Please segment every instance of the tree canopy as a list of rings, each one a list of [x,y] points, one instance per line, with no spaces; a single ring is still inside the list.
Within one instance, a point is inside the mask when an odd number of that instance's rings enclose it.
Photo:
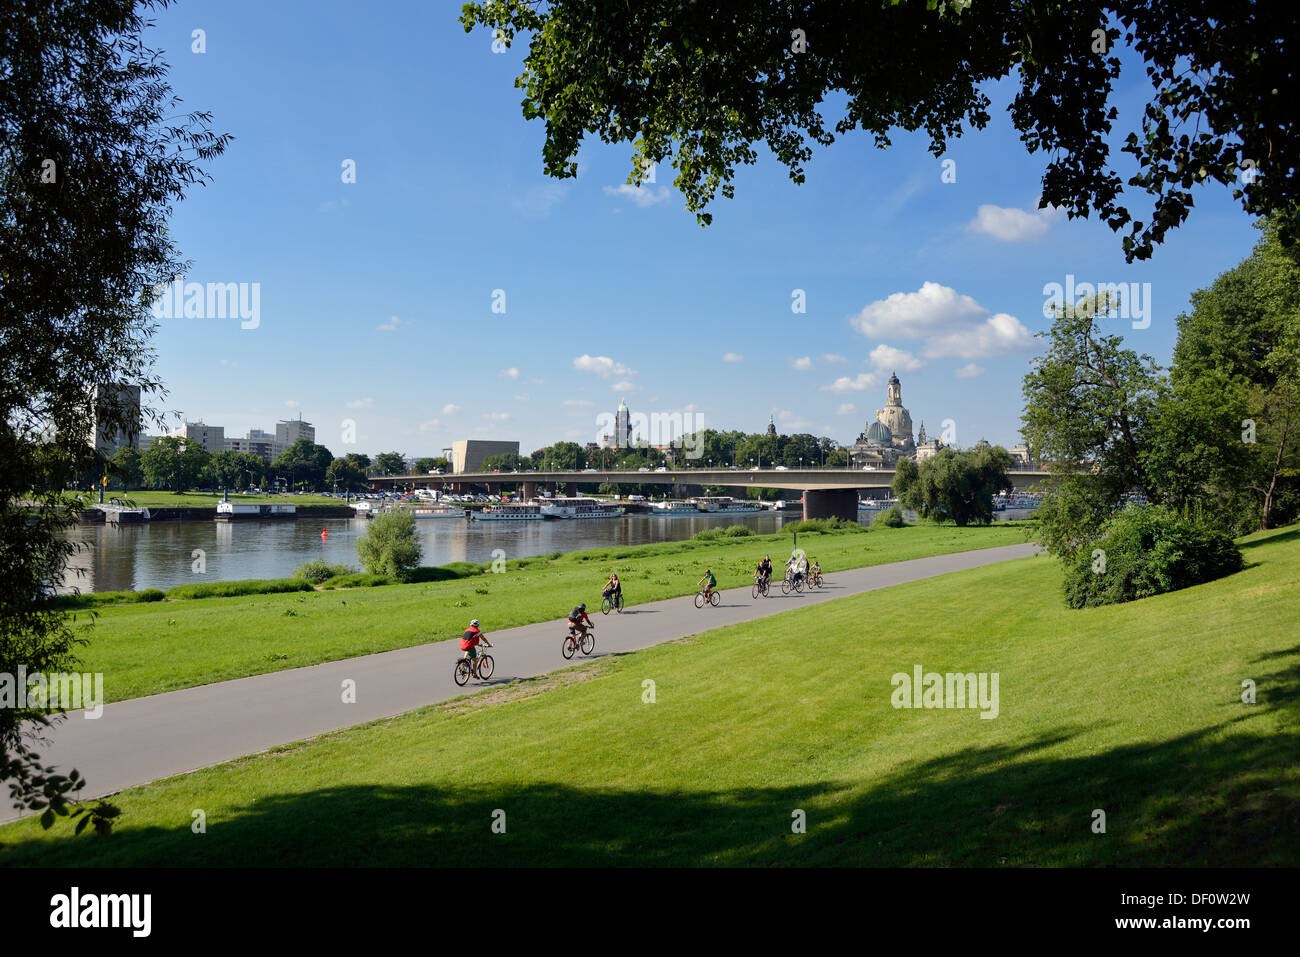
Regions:
[[[707,208],[718,192],[731,199],[737,165],[756,163],[760,143],[802,184],[814,149],[860,128],[880,148],[890,147],[892,130],[924,131],[937,158],[963,133],[990,123],[988,81],[1012,78],[1020,85],[1008,113],[1028,153],[1046,152],[1040,203],[1063,208],[1071,218],[1096,215],[1119,232],[1127,259],[1145,259],[1193,207],[1192,187],[1212,181],[1228,187],[1248,213],[1261,214],[1296,208],[1300,129],[1293,114],[1297,93],[1295,12],[1292,3],[1243,0],[1087,0],[1048,4],[1001,0],[759,0],[735,5],[666,0],[619,4],[596,0],[483,0],[464,4],[461,20],[467,32],[483,25],[505,44],[526,32],[530,42],[516,86],[524,91],[523,116],[544,121],[543,170],[555,178],[574,177],[583,138],[630,145],[633,185],[642,183],[650,163],[672,162],[675,184],[702,225],[712,222]],[[1124,137],[1122,150],[1138,170],[1124,177],[1110,155],[1123,47],[1145,67],[1150,91],[1139,124]],[[1130,210],[1124,188],[1146,194],[1150,208]],[[828,97],[839,92],[845,104],[837,119],[825,116]]]

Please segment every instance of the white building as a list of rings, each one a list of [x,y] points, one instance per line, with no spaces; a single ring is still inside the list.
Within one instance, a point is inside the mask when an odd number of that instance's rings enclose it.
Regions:
[[[224,433],[224,427],[207,425],[201,421],[195,422],[185,422],[180,426],[168,433],[171,436],[197,442],[205,451],[212,452],[227,449]]]
[[[300,416],[297,420],[280,420],[276,426],[276,440],[281,446],[283,450],[288,448],[300,439],[306,439],[311,442],[315,443],[315,430],[311,423],[304,422]]]

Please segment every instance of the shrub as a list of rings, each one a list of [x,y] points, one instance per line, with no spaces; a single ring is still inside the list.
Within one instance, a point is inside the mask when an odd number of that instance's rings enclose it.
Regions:
[[[1160,506],[1129,507],[1107,522],[1098,538],[1067,559],[1064,586],[1066,604],[1073,609],[1130,601],[1211,581],[1240,570],[1245,563],[1241,553],[1227,533],[1194,522]]]
[[[781,526],[781,532],[809,533],[848,532],[865,531],[866,529],[857,522],[843,519],[836,517],[821,519],[801,519]]]
[[[735,525],[727,528],[724,533],[726,537],[733,538],[750,536],[754,534],[753,530],[747,526],[741,525]]]
[[[320,587],[327,590],[342,588],[348,588],[371,587],[384,585],[397,584],[395,580],[387,576],[360,572],[353,572],[346,574],[341,574],[331,578],[322,583]]]
[[[52,602],[53,607],[63,609],[73,609],[95,607],[106,605],[130,603],[143,603],[163,600],[166,596],[162,590],[154,588],[138,591],[112,591],[56,596]]]
[[[294,576],[314,584],[320,584],[334,577],[354,573],[358,570],[344,564],[330,564],[321,559],[316,559],[298,567],[295,571]]]
[[[408,511],[393,511],[383,513],[372,519],[367,533],[358,540],[356,547],[357,553],[366,571],[372,574],[385,576],[405,582],[419,565],[421,554],[414,516]]]
[[[872,524],[879,527],[900,528],[906,525],[901,508],[897,503],[879,512],[874,518]]]
[[[193,599],[211,597],[223,597],[313,590],[312,584],[302,579],[294,578],[259,580],[261,579],[188,584],[174,587],[166,593],[167,597],[177,599]]]

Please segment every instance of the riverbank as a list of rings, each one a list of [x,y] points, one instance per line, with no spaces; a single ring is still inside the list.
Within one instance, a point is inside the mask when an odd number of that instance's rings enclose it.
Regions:
[[[693,593],[706,567],[713,570],[721,588],[750,587],[754,565],[768,553],[779,571],[792,546],[789,532],[702,541],[680,541],[579,551],[474,565],[478,573],[450,580],[338,590],[158,601],[101,607],[93,621],[82,615],[75,625],[76,634],[90,641],[80,652],[81,670],[105,674],[105,699],[111,701],[410,646],[460,635],[470,618],[480,618],[486,631],[560,618],[583,600],[599,617],[600,589],[612,570],[619,572],[628,606]],[[1028,538],[1025,526],[998,525],[967,528],[924,525],[899,529],[868,529],[860,527],[799,535],[799,545],[820,562],[828,579],[841,569],[1023,542]]]
[[[173,521],[215,521],[217,514],[216,505],[210,507],[184,506],[147,506],[150,522]],[[276,503],[294,505],[295,513],[286,520],[309,519],[335,519],[355,517],[355,511],[349,506],[341,504],[317,505],[301,505],[289,500]],[[77,521],[81,524],[101,524],[107,521],[106,510],[97,507],[80,510]],[[239,503],[252,502],[252,499],[231,499]]]
[[[1063,606],[1059,564],[1030,558],[853,596],[516,683],[121,793],[112,799],[124,812],[111,841],[77,840],[63,823],[47,832],[33,819],[0,828],[0,863],[15,866],[319,866],[441,864],[483,866],[1294,866],[1300,851],[1294,808],[1300,799],[1295,683],[1300,657],[1290,630],[1300,577],[1300,529],[1293,527],[1244,538],[1248,568],[1215,582],[1127,604],[1074,611]],[[978,708],[896,708],[894,676],[919,667],[1000,675],[998,717],[986,721]],[[811,661],[792,647],[792,635],[817,635],[830,653]],[[486,823],[500,807],[510,816],[507,836],[485,841]],[[197,842],[186,825],[197,806],[206,812],[209,832]],[[1241,702],[1243,675],[1258,684],[1258,702]]]

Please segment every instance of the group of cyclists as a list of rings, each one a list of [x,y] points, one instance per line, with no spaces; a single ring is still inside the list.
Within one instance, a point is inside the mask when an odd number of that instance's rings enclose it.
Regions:
[[[477,661],[479,657],[478,646],[493,647],[481,629],[479,619],[473,619],[463,634],[460,644],[461,658],[469,660],[474,673],[478,676]],[[820,581],[821,571],[819,563],[811,562],[803,552],[797,550],[786,563],[786,575],[794,581]],[[572,609],[567,618],[570,634],[580,641],[594,626],[584,603],[580,603]],[[613,607],[621,609],[623,601],[621,581],[615,571],[602,587],[602,598],[611,600]],[[765,555],[755,568],[755,581],[765,587],[770,582],[773,566],[769,555]],[[696,586],[702,588],[706,603],[710,599],[717,586],[716,576],[707,568],[705,573]]]

